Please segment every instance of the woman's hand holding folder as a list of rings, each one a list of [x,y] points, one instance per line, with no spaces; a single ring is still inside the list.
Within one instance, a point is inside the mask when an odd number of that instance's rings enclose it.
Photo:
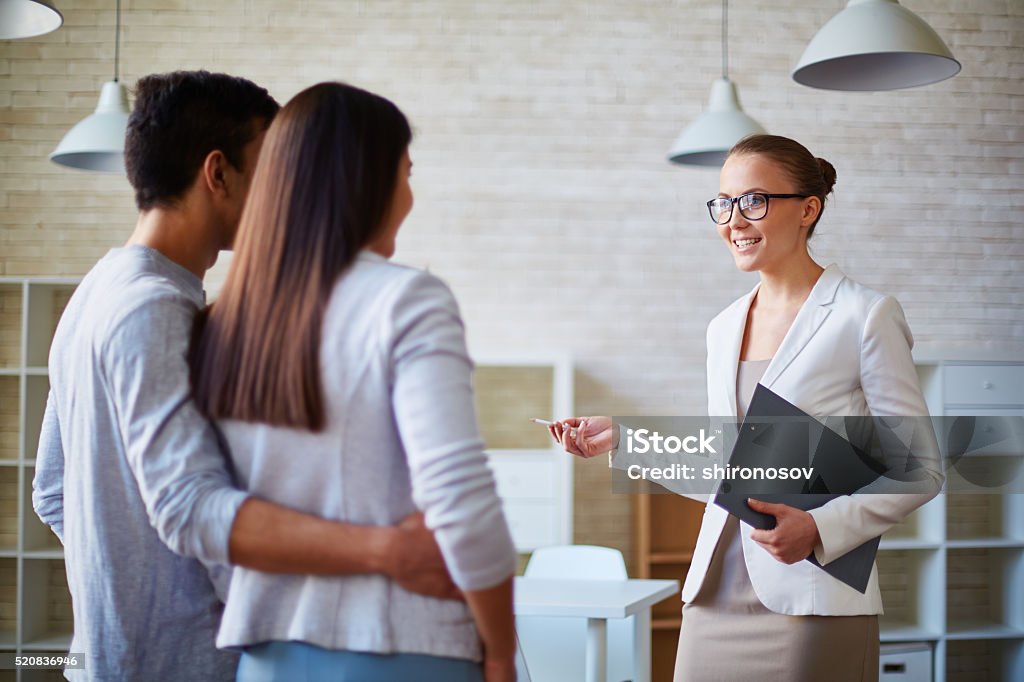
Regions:
[[[803,560],[813,553],[815,546],[821,541],[817,526],[812,516],[805,511],[783,504],[770,503],[751,498],[746,501],[751,508],[758,512],[776,517],[776,526],[770,530],[754,529],[749,536],[777,560],[786,564],[793,564]]]

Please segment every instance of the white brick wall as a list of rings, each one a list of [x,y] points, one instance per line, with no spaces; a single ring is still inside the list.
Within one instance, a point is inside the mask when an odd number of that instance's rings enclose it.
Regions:
[[[703,202],[718,191],[715,171],[671,167],[663,158],[680,129],[702,111],[719,66],[719,2],[691,0],[384,1],[126,0],[123,12],[122,79],[128,83],[149,72],[199,67],[245,75],[267,86],[281,101],[320,79],[343,79],[392,97],[416,125],[414,187],[417,203],[399,238],[398,260],[429,267],[449,281],[460,299],[475,352],[570,352],[580,364],[577,391],[580,412],[690,413],[704,408],[704,326],[717,311],[754,282],[736,271],[706,217]],[[818,229],[813,251],[823,263],[837,261],[851,276],[900,297],[920,345],[1024,349],[1024,244],[1024,80],[1024,4],[1018,0],[905,0],[938,30],[965,66],[958,77],[934,86],[892,93],[831,93],[797,86],[788,75],[810,37],[844,2],[750,0],[731,6],[731,72],[746,110],[773,132],[796,137],[838,168],[837,196]],[[64,0],[65,27],[39,39],[0,43],[0,275],[81,274],[135,224],[131,193],[124,179],[60,169],[45,159],[65,131],[94,108],[100,85],[113,72],[113,0]],[[602,464],[589,462],[578,465],[577,540],[629,547],[629,501],[610,496]],[[210,277],[212,288],[224,277],[223,264]]]

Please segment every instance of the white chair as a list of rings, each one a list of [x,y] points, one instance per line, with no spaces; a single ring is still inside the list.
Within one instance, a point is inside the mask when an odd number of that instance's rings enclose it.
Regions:
[[[585,679],[586,618],[523,616],[515,619],[521,649],[533,682],[570,682]],[[586,545],[569,545],[537,549],[532,555],[524,571],[524,577],[593,580],[625,580],[628,576],[624,560],[620,551],[611,548]],[[607,679],[614,682],[632,679],[634,664],[633,641],[634,620],[632,616],[626,619],[609,620],[607,629],[608,645]]]

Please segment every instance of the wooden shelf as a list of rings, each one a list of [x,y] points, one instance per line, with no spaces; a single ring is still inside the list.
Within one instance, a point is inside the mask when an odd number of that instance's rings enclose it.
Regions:
[[[663,552],[651,553],[648,557],[648,562],[652,564],[687,564],[692,561],[693,551],[683,551],[681,552]]]
[[[914,550],[928,550],[937,549],[942,546],[940,542],[934,542],[926,540],[902,538],[891,539],[883,538],[879,547],[879,551]]]
[[[880,639],[882,642],[911,641],[919,640],[928,641],[933,641],[938,640],[940,636],[938,632],[930,631],[921,627],[916,623],[901,621],[890,621],[880,623]]]
[[[64,559],[64,554],[63,549],[56,549],[42,550],[27,550],[22,553],[22,556],[27,559],[55,559],[60,560]]]
[[[956,640],[1001,639],[1024,638],[1024,629],[1018,628],[1003,624],[991,623],[980,621],[969,621],[950,626],[947,635],[947,639]]]
[[[22,650],[39,651],[44,651],[56,653],[60,653],[67,652],[71,644],[72,637],[72,633],[68,632],[48,632],[42,636],[22,644]]]
[[[674,619],[670,618],[652,619],[652,630],[664,630],[679,629],[681,626],[681,618]]]
[[[987,538],[964,539],[948,540],[945,545],[951,549],[972,549],[995,548],[1024,548],[1024,539],[1015,538],[993,537]]]

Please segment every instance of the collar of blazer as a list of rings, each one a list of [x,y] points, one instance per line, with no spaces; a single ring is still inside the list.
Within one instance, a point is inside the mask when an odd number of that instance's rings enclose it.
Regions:
[[[821,326],[829,314],[839,286],[845,275],[836,264],[830,264],[822,273],[795,318],[759,383],[769,388],[802,350]],[[735,390],[741,346],[750,305],[760,286],[760,281],[746,296],[740,299],[732,306],[727,319],[723,320],[723,334],[728,345],[724,358],[729,366],[721,368],[722,375],[729,379],[728,395],[732,414],[737,414],[736,395]]]

